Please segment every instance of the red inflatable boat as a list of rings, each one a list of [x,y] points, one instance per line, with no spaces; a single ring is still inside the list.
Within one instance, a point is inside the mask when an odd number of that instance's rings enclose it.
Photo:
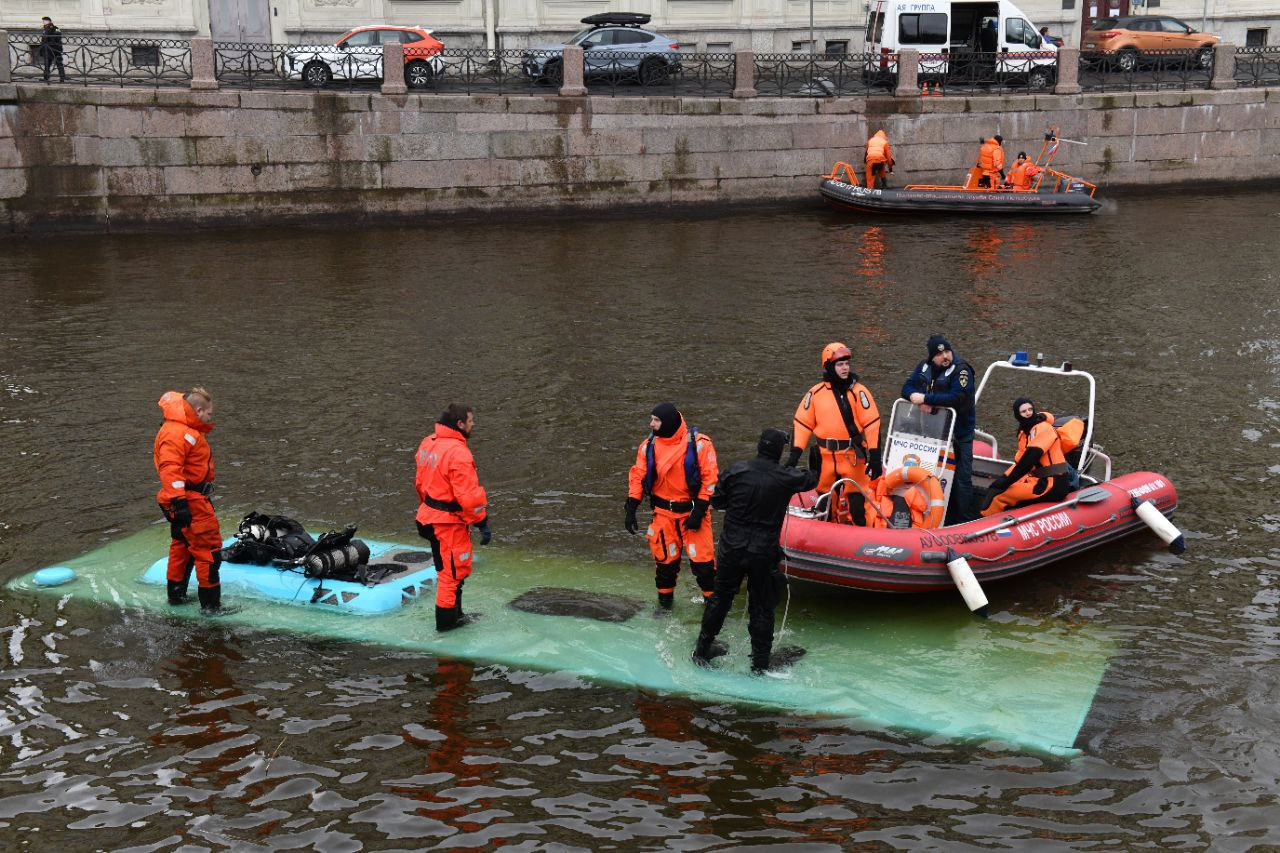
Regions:
[[[962,524],[932,528],[883,526],[865,527],[832,521],[832,493],[798,495],[790,508],[781,537],[786,574],[798,578],[864,590],[907,593],[959,589],[975,611],[986,604],[980,584],[1014,576],[1142,530],[1153,530],[1177,554],[1186,548],[1182,536],[1166,518],[1177,508],[1177,492],[1167,476],[1146,471],[1112,477],[1110,459],[1093,442],[1095,384],[1092,376],[1065,363],[1060,368],[1031,365],[1022,352],[1008,361],[990,365],[976,391],[979,403],[993,373],[999,369],[1017,370],[1018,394],[1047,379],[1087,382],[1088,410],[1084,440],[1069,458],[1080,474],[1079,487],[1059,502],[1033,504]],[[954,464],[951,448],[952,409],[935,409],[931,415],[900,399],[894,405],[885,442],[885,472],[904,466],[927,468],[948,497]],[[1004,473],[1013,460],[1001,459],[995,437],[979,428],[974,448],[974,491]],[[973,601],[965,586],[978,591]]]

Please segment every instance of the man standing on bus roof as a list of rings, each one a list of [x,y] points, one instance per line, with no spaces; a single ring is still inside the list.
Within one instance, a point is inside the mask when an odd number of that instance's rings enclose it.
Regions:
[[[954,354],[951,345],[943,335],[935,334],[927,340],[927,358],[919,363],[902,387],[901,396],[927,413],[937,406],[951,407],[956,413],[952,439],[956,462],[955,474],[945,524],[960,523],[974,518],[972,489],[973,443],[976,426],[975,394],[976,384],[974,371],[968,363]]]

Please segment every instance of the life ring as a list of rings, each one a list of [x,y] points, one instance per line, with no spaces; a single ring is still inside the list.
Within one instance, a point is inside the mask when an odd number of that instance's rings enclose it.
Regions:
[[[883,492],[887,495],[902,487],[919,487],[924,491],[928,499],[928,513],[922,520],[920,527],[927,529],[933,529],[941,526],[944,518],[946,502],[942,486],[938,478],[925,468],[920,466],[907,466],[895,470],[884,476],[882,486]]]

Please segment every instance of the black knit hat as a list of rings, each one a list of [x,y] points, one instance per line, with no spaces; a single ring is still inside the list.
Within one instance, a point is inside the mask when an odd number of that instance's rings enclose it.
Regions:
[[[953,349],[943,334],[935,334],[929,338],[927,343],[928,357],[930,359],[938,354]]]
[[[789,439],[788,435],[784,432],[775,428],[766,428],[761,433],[757,447],[759,456],[776,462],[781,459],[782,453]]]
[[[674,435],[683,421],[680,413],[673,403],[665,402],[659,404],[652,410],[651,415],[658,418],[661,422],[661,427],[654,433],[661,438],[668,438]]]

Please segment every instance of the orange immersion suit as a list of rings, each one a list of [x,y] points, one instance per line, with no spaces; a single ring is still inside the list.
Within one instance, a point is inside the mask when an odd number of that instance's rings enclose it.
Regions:
[[[993,138],[988,138],[981,146],[979,155],[978,164],[982,171],[982,185],[992,187],[999,187],[1004,179],[1005,154],[1000,142]]]
[[[206,435],[214,426],[203,422],[180,391],[168,391],[157,401],[165,419],[156,436],[153,453],[155,468],[161,482],[156,498],[162,512],[171,523],[171,541],[166,575],[169,586],[171,603],[177,603],[184,594],[194,568],[200,590],[220,588],[221,538],[218,522],[209,498],[214,478],[214,463]],[[185,502],[190,514],[190,523],[175,523],[176,502]]]
[[[1008,175],[1008,182],[1015,190],[1030,190],[1042,169],[1030,160],[1024,160],[1015,163]]]
[[[856,374],[850,374],[845,399],[855,428],[852,436],[831,381],[825,380],[811,387],[797,408],[794,417],[794,447],[802,450],[813,436],[821,453],[821,475],[817,490],[824,493],[840,478],[849,478],[861,485],[868,495],[874,494],[874,481],[865,471],[868,458],[874,458],[879,466],[879,412],[870,391],[858,381]]]
[[[886,174],[892,172],[895,163],[891,147],[883,130],[879,130],[867,141],[866,148],[865,170],[866,174],[866,185],[868,189],[874,189],[876,184],[876,176],[880,177],[881,183],[887,187]]]
[[[671,437],[662,437],[652,434],[641,443],[628,475],[628,498],[636,502],[645,496],[647,479],[651,481],[647,488],[653,513],[646,535],[655,563],[655,581],[660,602],[668,606],[675,589],[682,553],[687,555],[691,569],[704,598],[709,598],[714,590],[714,550],[712,526],[707,507],[719,476],[715,449],[710,437],[699,432],[693,437],[682,417],[678,427]],[[685,526],[697,506],[704,519],[695,530]],[[696,490],[690,488],[688,473],[693,473],[699,481]]]
[[[433,433],[424,438],[416,453],[415,489],[421,501],[416,516],[420,533],[430,541],[437,568],[436,601],[438,628],[442,611],[460,611],[461,588],[472,567],[472,549],[469,525],[480,524],[487,519],[487,494],[479,482],[474,459],[463,433],[448,425],[437,423]]]
[[[1028,431],[1020,429],[1018,433],[1018,450],[1013,464],[1005,472],[1006,478],[1013,475],[1029,449],[1040,449],[1040,458],[1032,470],[1007,485],[982,512],[983,516],[996,515],[1019,504],[1056,501],[1062,499],[1070,490],[1070,472],[1059,436],[1055,429],[1053,415],[1041,412],[1045,416]]]

